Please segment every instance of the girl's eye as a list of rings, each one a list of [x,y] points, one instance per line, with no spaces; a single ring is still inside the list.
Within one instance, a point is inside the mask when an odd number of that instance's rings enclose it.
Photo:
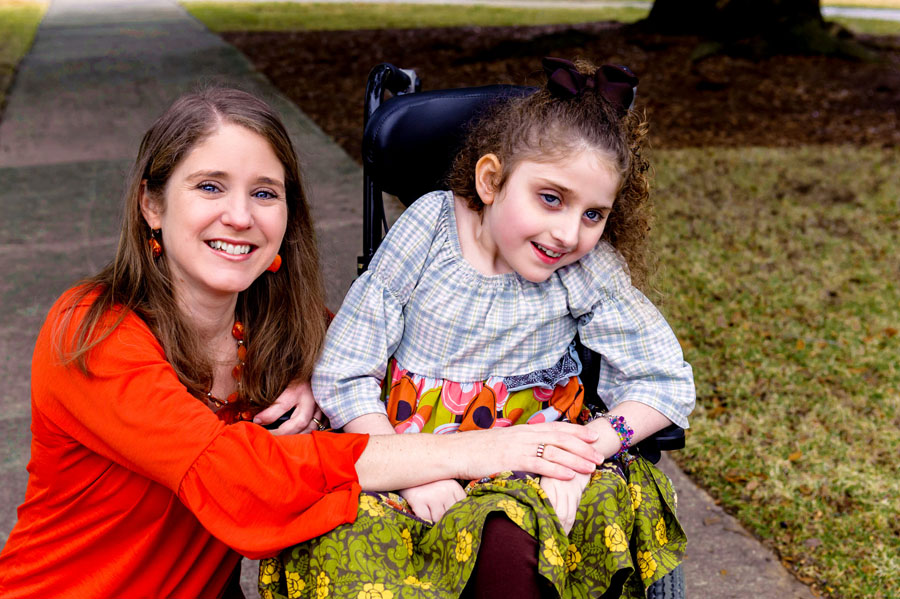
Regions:
[[[606,219],[602,212],[595,210],[589,210],[584,213],[585,218],[586,218],[592,222],[598,223]]]
[[[559,197],[553,194],[545,193],[540,193],[540,197],[545,204],[549,206],[558,206],[562,203]]]
[[[219,187],[216,184],[208,182],[203,182],[196,187],[201,190],[206,192],[213,193],[221,191]]]
[[[259,199],[276,199],[279,197],[275,193],[268,190],[260,190],[253,192],[252,196]]]

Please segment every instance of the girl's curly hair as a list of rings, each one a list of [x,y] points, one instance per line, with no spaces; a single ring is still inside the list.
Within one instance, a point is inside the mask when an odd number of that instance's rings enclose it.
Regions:
[[[631,109],[621,118],[616,108],[600,94],[589,90],[570,98],[560,98],[553,95],[545,86],[529,96],[512,98],[498,102],[482,117],[472,124],[462,149],[457,156],[445,181],[451,191],[465,200],[471,209],[479,213],[485,208],[475,189],[475,165],[482,156],[492,153],[500,160],[502,171],[496,184],[498,189],[502,187],[515,167],[523,160],[544,161],[560,159],[585,150],[597,151],[621,176],[620,186],[601,239],[609,241],[626,260],[634,286],[646,290],[652,267],[649,251],[649,233],[653,217],[648,178],[649,164],[641,153],[648,133],[648,124],[644,115]],[[597,68],[587,61],[579,61],[575,63],[580,72],[591,75]]]

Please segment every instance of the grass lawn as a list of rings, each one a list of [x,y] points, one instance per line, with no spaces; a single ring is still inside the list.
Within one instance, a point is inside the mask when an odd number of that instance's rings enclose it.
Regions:
[[[514,8],[491,6],[431,5],[425,10],[421,5],[284,2],[206,2],[189,0],[181,3],[189,12],[213,31],[338,30],[476,25],[487,26],[500,26],[575,23],[613,20],[623,22],[633,22],[645,18],[651,4],[647,2],[647,8]],[[854,31],[873,34],[900,34],[900,22],[842,18],[833,19]],[[900,0],[852,0],[834,4],[864,6],[900,6]]]
[[[686,448],[674,456],[686,470],[782,556],[804,579],[829,595],[850,598],[895,598],[900,596],[900,525],[897,514],[900,483],[896,463],[900,452],[900,262],[900,149],[816,147],[789,150],[757,148],[660,151],[655,154],[658,245],[662,259],[657,285],[665,292],[662,307],[680,338],[697,377],[698,399]]]
[[[435,27],[448,27],[477,24],[484,26],[529,25],[552,23],[576,23],[603,20],[615,20],[625,22],[637,21],[647,15],[647,10],[640,8],[569,9],[525,8],[513,8],[489,6],[433,5],[426,6],[407,4],[298,3],[284,2],[245,2],[223,3],[187,1],[182,3],[189,12],[213,31],[316,30],[336,30]]]
[[[0,0],[0,112],[5,104],[6,91],[11,84],[18,63],[30,47],[36,30],[46,9],[46,2],[27,0]]]

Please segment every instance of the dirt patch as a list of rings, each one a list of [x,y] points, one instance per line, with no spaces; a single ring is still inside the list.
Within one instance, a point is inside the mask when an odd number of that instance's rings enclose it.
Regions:
[[[666,148],[697,146],[791,146],[803,144],[841,144],[895,146],[900,142],[900,38],[893,36],[866,36],[863,42],[880,47],[885,61],[873,64],[831,58],[784,56],[756,62],[719,56],[692,65],[689,58],[698,40],[690,37],[665,37],[639,33],[617,23],[596,23],[577,26],[479,27],[323,32],[225,33],[225,39],[240,49],[279,88],[359,161],[365,79],[372,66],[383,61],[418,71],[425,89],[504,83],[539,85],[541,57],[548,55],[630,65],[640,78],[638,107],[645,107],[651,119],[653,147]]]

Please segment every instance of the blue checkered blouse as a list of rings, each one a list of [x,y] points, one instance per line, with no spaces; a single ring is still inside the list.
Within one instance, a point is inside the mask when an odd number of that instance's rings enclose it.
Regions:
[[[683,428],[696,400],[692,372],[670,327],[652,303],[632,285],[621,256],[604,241],[580,261],[559,269],[543,283],[532,283],[513,273],[487,276],[478,272],[463,258],[457,233],[452,192],[436,191],[423,196],[405,211],[388,233],[367,271],[354,282],[328,331],[324,352],[316,367],[312,381],[314,396],[335,429],[358,417],[371,413],[385,413],[379,386],[392,355],[405,370],[424,376],[460,382],[484,381],[491,376],[516,376],[554,367],[579,331],[585,345],[601,355],[598,395],[610,409],[625,399],[644,403],[654,408]]]

